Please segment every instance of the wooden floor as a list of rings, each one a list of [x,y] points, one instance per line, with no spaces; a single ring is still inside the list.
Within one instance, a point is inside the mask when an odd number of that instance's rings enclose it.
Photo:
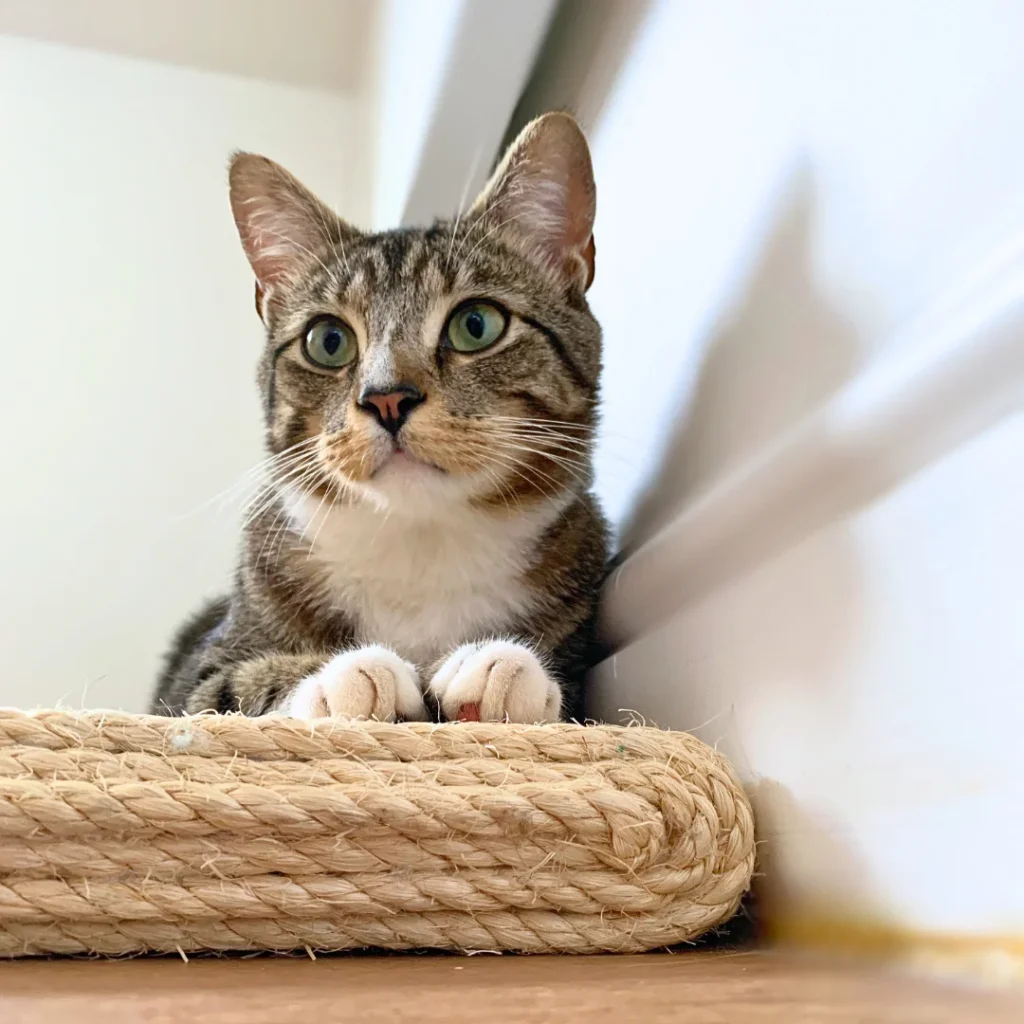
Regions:
[[[847,1022],[972,1022],[1024,1022],[1024,1005],[1016,1000],[870,970],[833,967],[770,953],[693,953],[577,958],[417,957],[215,960],[56,961],[0,963],[0,1020],[5,1024],[117,1024],[141,1021],[172,1024],[273,1024],[328,1022],[451,1024],[474,1022],[625,1024],[629,1022],[688,1024]]]

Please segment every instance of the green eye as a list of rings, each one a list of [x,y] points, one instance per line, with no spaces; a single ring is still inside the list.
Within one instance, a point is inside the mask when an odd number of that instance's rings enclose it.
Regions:
[[[351,327],[342,320],[332,317],[325,317],[315,321],[308,327],[304,342],[304,350],[308,359],[318,366],[333,369],[341,368],[351,362],[357,354],[357,345],[355,335]]]
[[[474,352],[482,350],[496,343],[504,334],[508,325],[508,314],[500,308],[492,304],[484,302],[471,302],[457,309],[448,322],[447,331],[447,339],[452,348],[460,352]]]

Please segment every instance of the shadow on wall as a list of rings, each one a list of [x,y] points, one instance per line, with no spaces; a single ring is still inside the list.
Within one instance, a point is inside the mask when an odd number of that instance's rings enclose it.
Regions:
[[[850,775],[847,692],[865,630],[863,573],[851,528],[841,519],[820,530],[810,511],[828,494],[791,494],[760,521],[745,523],[718,551],[691,551],[694,577],[678,583],[678,600],[637,578],[630,590],[630,621],[659,622],[658,627],[640,631],[595,673],[588,713],[607,722],[620,720],[619,709],[630,708],[662,727],[690,730],[723,751],[738,769],[754,800],[766,877],[759,898],[769,929],[783,906],[832,913],[831,894],[856,892],[866,903],[877,898],[855,847],[848,842],[841,822],[828,819],[857,781]],[[788,189],[737,304],[708,341],[687,414],[668,439],[661,465],[625,529],[627,550],[646,539],[698,494],[822,404],[855,373],[860,349],[857,336],[816,280],[813,252],[816,198],[808,175],[801,174]],[[614,582],[606,596],[607,619],[614,625]]]
[[[551,110],[571,110],[587,132],[593,130],[631,50],[632,43],[651,8],[651,0],[560,0],[526,86],[511,116],[497,159],[531,119]]]
[[[684,504],[739,462],[773,440],[835,392],[856,370],[859,347],[852,329],[820,290],[813,274],[814,193],[809,171],[797,172],[781,202],[773,224],[738,301],[708,341],[688,409],[667,442],[662,462],[623,529],[623,546],[632,549],[658,529]]]
[[[769,779],[746,786],[754,810],[759,844],[757,870],[753,893],[760,933],[767,938],[785,934],[799,924],[817,925],[825,929],[861,920],[868,912],[876,916],[884,902],[873,885],[870,872],[853,836],[803,806],[786,787]],[[844,893],[842,905],[836,904],[835,892]]]

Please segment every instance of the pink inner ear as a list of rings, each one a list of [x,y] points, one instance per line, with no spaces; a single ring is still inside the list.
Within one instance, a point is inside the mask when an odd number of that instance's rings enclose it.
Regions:
[[[593,282],[595,274],[596,246],[593,234],[592,233],[583,254],[587,269],[587,276],[584,290],[588,290]]]
[[[230,172],[230,194],[232,210],[243,246],[260,286],[270,296],[278,285],[317,257],[317,249],[331,242],[332,236],[346,230],[335,214],[324,206],[298,180],[272,161],[254,154],[237,154],[233,161]]]
[[[595,190],[588,146],[579,125],[568,114],[552,113],[537,119],[524,128],[510,148],[473,206],[471,213],[487,217],[493,224],[492,230],[500,230],[510,239],[514,239],[532,255],[543,257],[548,264],[579,287],[588,287],[594,275],[593,223],[595,211]]]
[[[245,250],[262,289],[270,287],[279,282],[304,261],[312,246],[316,244],[315,232],[310,225],[290,211],[272,208],[268,203],[264,206],[257,202],[249,211],[239,230]]]

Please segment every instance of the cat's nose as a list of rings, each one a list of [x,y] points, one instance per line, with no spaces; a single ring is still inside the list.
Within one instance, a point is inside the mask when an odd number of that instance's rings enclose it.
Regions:
[[[386,389],[364,390],[358,400],[359,407],[374,416],[381,425],[394,436],[404,423],[412,409],[424,401],[425,397],[416,387],[406,384],[400,384]]]

